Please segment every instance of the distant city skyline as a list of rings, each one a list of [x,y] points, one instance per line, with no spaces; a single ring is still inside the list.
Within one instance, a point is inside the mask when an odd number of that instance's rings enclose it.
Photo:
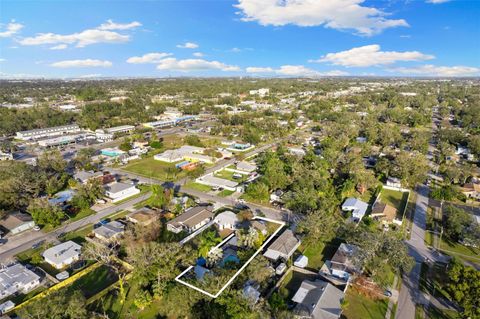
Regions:
[[[416,76],[455,77],[480,76],[480,1],[420,0],[414,1],[310,0],[287,0],[282,3],[275,0],[239,0],[235,1],[137,1],[133,2],[113,1],[108,2],[88,1],[2,1],[0,21],[0,78],[52,78],[226,76],[300,77],[345,76]]]

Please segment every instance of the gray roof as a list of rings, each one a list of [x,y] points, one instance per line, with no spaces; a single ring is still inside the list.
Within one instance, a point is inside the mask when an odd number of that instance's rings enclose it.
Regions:
[[[0,268],[0,295],[10,295],[17,292],[19,290],[23,289],[23,285],[24,286],[40,279],[40,277],[22,265],[17,263],[4,268]]]
[[[315,319],[332,319],[339,318],[342,311],[341,306],[341,302],[345,295],[343,292],[331,284],[321,280],[314,281],[304,280],[292,299],[292,301],[297,302],[297,306],[295,308],[295,312],[298,314]]]
[[[197,206],[191,208],[187,210],[183,213],[167,223],[172,225],[176,227],[187,226],[188,228],[192,228],[206,219],[210,219],[213,218],[213,206]]]
[[[31,215],[25,213],[17,212],[7,214],[4,218],[0,220],[0,225],[1,225],[7,229],[10,230],[17,228],[17,227],[26,223],[29,223],[33,221]]]
[[[105,190],[108,192],[113,193],[117,193],[133,187],[135,187],[135,185],[121,182],[115,182],[105,185]]]
[[[93,231],[95,234],[105,238],[106,239],[110,239],[115,237],[124,232],[125,226],[125,225],[117,221],[112,221],[108,223],[97,228]]]
[[[75,179],[83,183],[84,182],[92,178],[99,177],[103,175],[103,173],[102,172],[84,171],[79,171],[74,174],[74,179]]]
[[[268,258],[277,259],[275,256],[278,254],[283,257],[290,257],[296,249],[300,244],[300,240],[296,238],[293,232],[289,229],[287,229],[270,245],[264,255]]]

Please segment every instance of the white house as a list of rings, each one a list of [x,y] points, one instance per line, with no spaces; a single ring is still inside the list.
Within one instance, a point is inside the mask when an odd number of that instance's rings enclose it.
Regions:
[[[40,277],[19,263],[16,263],[5,267],[0,268],[0,300],[5,298],[18,292],[23,293],[27,293],[36,287],[40,284]]]
[[[334,255],[331,260],[327,260],[321,270],[323,274],[334,276],[347,282],[353,274],[360,272],[360,269],[356,265],[354,256],[358,253],[358,247],[354,245],[342,243],[339,247]]]
[[[344,203],[342,205],[342,210],[345,211],[351,211],[352,213],[352,218],[356,221],[360,221],[364,216],[365,215],[368,208],[368,204],[358,199],[351,197],[346,199]]]
[[[114,220],[93,230],[95,237],[105,242],[108,242],[119,238],[123,234],[125,229],[125,225],[118,221]]]
[[[179,233],[185,231],[189,233],[193,232],[206,224],[212,220],[213,216],[213,206],[195,206],[197,207],[192,207],[187,210],[182,214],[171,220],[167,222],[167,229],[175,233]]]
[[[399,178],[392,177],[388,177],[387,180],[386,185],[390,187],[401,188],[402,188],[402,186],[401,182]]]
[[[75,261],[79,259],[81,252],[81,246],[76,243],[72,241],[68,241],[50,248],[44,251],[42,255],[47,263],[48,263],[57,269],[61,269],[69,265]]]
[[[106,196],[110,198],[112,201],[114,203],[135,195],[140,193],[140,190],[136,188],[135,184],[131,184],[120,182],[114,182],[104,186]]]
[[[236,191],[237,189],[238,183],[233,181],[213,176],[213,173],[209,173],[196,179],[196,182],[202,184],[213,187],[219,187],[232,191]]]
[[[16,133],[16,138],[22,140],[28,140],[41,138],[48,137],[63,135],[68,134],[77,133],[81,131],[80,127],[76,124],[72,124],[68,125],[46,128],[29,130],[27,131],[20,131]]]
[[[0,225],[7,229],[12,235],[17,234],[23,231],[29,230],[35,226],[35,223],[30,215],[25,213],[17,212],[7,214],[3,219],[0,219]]]
[[[14,303],[10,300],[9,300],[1,304],[0,305],[0,315],[4,314],[11,310],[15,307],[15,303]],[[3,318],[2,316],[1,318]],[[8,316],[7,318],[9,318]]]
[[[214,221],[217,226],[219,230],[229,229],[234,230],[237,228],[238,220],[237,216],[234,212],[230,211],[225,211],[215,216]]]
[[[178,162],[183,160],[193,162],[201,162],[211,164],[217,161],[217,159],[210,156],[204,154],[205,148],[187,145],[186,145],[174,150],[168,150],[162,153],[154,155],[154,159],[156,160],[165,162],[170,163]]]

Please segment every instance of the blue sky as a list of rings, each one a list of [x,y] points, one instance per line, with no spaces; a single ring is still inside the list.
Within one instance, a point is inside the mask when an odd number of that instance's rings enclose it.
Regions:
[[[0,19],[0,76],[4,78],[41,76],[46,77],[133,76],[306,76],[355,75],[457,76],[480,76],[480,1],[416,0],[365,1],[361,0],[277,0],[145,1],[17,1],[2,0]]]

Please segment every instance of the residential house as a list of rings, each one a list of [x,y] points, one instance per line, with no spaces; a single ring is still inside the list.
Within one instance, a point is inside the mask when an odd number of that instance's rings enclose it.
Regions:
[[[114,220],[107,223],[106,224],[94,229],[93,232],[96,238],[97,238],[105,242],[109,242],[120,238],[123,234],[125,230],[125,226],[123,223]]]
[[[234,212],[230,211],[224,211],[216,216],[214,219],[215,223],[217,226],[219,230],[221,230],[228,229],[233,230],[237,229],[238,221],[239,223],[237,216]]]
[[[468,198],[479,200],[480,200],[480,184],[474,183],[468,183],[461,187],[461,192]]]
[[[30,215],[25,213],[17,212],[8,213],[4,218],[0,220],[0,226],[6,229],[13,235],[17,234],[23,231],[31,229],[35,226],[35,223]]]
[[[393,177],[388,177],[387,180],[386,185],[390,187],[398,188],[402,188],[401,180],[399,178]]]
[[[122,182],[113,182],[104,186],[106,196],[109,197],[112,201],[114,203],[135,195],[140,193],[140,190],[136,188],[137,187],[133,184],[126,183]]]
[[[387,204],[379,202],[376,202],[373,207],[370,216],[373,218],[381,221],[388,224],[394,222],[397,213],[397,209]]]
[[[213,187],[223,188],[227,190],[234,191],[238,190],[237,189],[238,183],[227,179],[217,177],[212,174],[214,173],[210,173],[196,179],[196,182],[202,184]]]
[[[158,220],[159,216],[157,212],[156,211],[146,207],[144,207],[126,215],[126,219],[131,222],[135,224],[139,224],[140,225],[145,226],[149,225]]]
[[[203,154],[206,150],[205,148],[187,145],[186,145],[174,150],[166,150],[165,152],[155,155],[153,159],[164,162],[171,163],[182,161],[197,162],[201,162],[211,164],[217,161],[218,159],[208,155]]]
[[[42,255],[45,261],[57,269],[61,269],[69,265],[80,258],[81,250],[81,246],[76,243],[72,241],[68,241],[52,247],[44,251]]]
[[[0,300],[10,296],[17,293],[27,293],[36,287],[40,284],[40,277],[36,274],[19,263],[14,264],[0,268]]]
[[[320,270],[322,274],[329,276],[333,276],[348,282],[352,275],[361,271],[356,265],[355,257],[358,253],[358,247],[350,244],[342,243],[339,247],[334,255],[331,260],[327,260]]]
[[[342,311],[341,305],[345,296],[344,292],[327,282],[318,280],[314,281],[304,280],[292,299],[297,304],[294,309],[294,313],[295,317],[304,319],[308,318],[315,319],[335,319],[340,318]]]
[[[241,161],[236,163],[236,170],[247,173],[251,173],[255,171],[256,171],[257,168],[256,165],[245,161]]]
[[[368,208],[368,204],[356,198],[351,197],[346,199],[344,203],[342,205],[342,210],[345,211],[351,211],[353,220],[357,222],[361,221],[361,220],[364,216],[365,215]]]
[[[167,229],[175,233],[179,233],[185,231],[189,233],[193,232],[209,222],[213,219],[213,206],[197,206],[188,209],[182,214],[171,220],[167,224]]]
[[[81,170],[83,171],[78,171],[73,175],[74,179],[80,183],[85,184],[90,181],[94,179],[101,178],[103,175],[103,173],[99,171],[100,172],[89,171],[85,171]]]
[[[269,246],[265,253],[263,255],[267,258],[271,260],[276,261],[281,258],[285,260],[291,257],[295,250],[300,246],[301,242],[294,234],[290,229],[287,229],[274,241]]]

